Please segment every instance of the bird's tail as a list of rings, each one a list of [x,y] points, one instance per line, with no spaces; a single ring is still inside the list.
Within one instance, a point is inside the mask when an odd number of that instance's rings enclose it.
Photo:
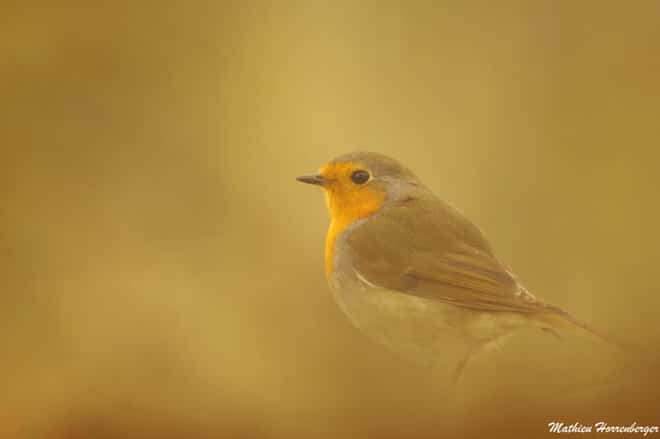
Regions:
[[[572,331],[580,334],[598,342],[605,343],[626,351],[634,351],[641,352],[643,349],[617,336],[607,333],[603,330],[597,329],[581,321],[557,306],[546,304],[545,307],[546,312],[542,313],[540,320],[550,325],[544,329],[552,331],[555,329]]]

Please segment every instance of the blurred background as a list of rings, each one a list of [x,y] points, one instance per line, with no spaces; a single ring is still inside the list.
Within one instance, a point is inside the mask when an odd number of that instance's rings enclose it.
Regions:
[[[660,229],[660,2],[316,2],[138,2],[40,4],[5,2],[0,15],[0,178],[2,182],[0,328],[0,437],[14,438],[194,438],[198,437],[347,438],[544,435],[550,421],[660,424],[659,368],[652,366],[660,337]],[[440,404],[430,391],[428,373],[373,344],[354,329],[333,302],[323,275],[323,246],[328,219],[321,191],[295,183],[294,176],[311,172],[335,156],[354,150],[374,150],[396,157],[477,223],[531,292],[600,327],[655,350],[642,363],[585,342],[526,332],[469,366],[455,401]]]

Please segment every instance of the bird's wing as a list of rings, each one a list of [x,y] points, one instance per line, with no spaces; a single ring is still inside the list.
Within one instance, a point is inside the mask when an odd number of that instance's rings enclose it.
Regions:
[[[426,197],[411,199],[380,212],[358,227],[346,238],[352,253],[353,265],[362,277],[377,286],[467,308],[494,311],[537,312],[545,309],[545,304],[534,297],[519,284],[514,276],[494,255],[490,246],[478,228],[453,207],[430,195]]]

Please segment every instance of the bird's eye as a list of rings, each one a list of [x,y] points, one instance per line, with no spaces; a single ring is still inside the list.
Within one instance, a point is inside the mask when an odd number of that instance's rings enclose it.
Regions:
[[[351,180],[356,184],[360,185],[365,183],[369,180],[370,176],[368,172],[364,170],[355,170],[351,175]]]

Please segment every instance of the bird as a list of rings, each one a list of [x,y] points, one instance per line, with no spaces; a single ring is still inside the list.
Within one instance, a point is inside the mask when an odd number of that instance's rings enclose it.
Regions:
[[[318,173],[296,177],[299,182],[319,186],[323,189],[330,218],[325,244],[325,274],[334,299],[353,324],[368,337],[396,353],[415,362],[435,367],[438,363],[450,382],[457,383],[470,359],[494,346],[499,346],[503,340],[523,329],[534,328],[557,334],[557,330],[571,329],[601,340],[608,338],[562,309],[538,298],[525,288],[515,274],[497,255],[482,231],[459,210],[439,197],[410,170],[394,159],[376,152],[353,152],[339,156],[320,168]]]

